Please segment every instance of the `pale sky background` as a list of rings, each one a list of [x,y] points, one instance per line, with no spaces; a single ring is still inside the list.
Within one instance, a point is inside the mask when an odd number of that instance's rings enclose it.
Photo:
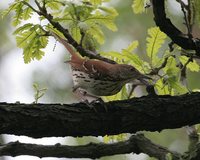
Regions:
[[[32,86],[32,82],[30,81],[33,70],[42,70],[45,72],[49,72],[57,63],[63,63],[64,59],[62,62],[60,57],[66,57],[63,46],[57,43],[55,51],[53,51],[55,40],[52,38],[48,46],[45,50],[45,56],[39,61],[34,61],[28,64],[24,64],[22,54],[22,50],[16,47],[16,44],[10,52],[5,54],[3,58],[2,63],[0,68],[1,82],[2,87],[0,101],[3,102],[7,102],[12,103],[18,101],[22,103],[32,103],[34,100],[33,96],[34,92]],[[27,143],[48,144],[57,144],[55,143],[70,144],[75,143],[74,138],[66,137],[68,138],[50,138],[34,139],[23,136],[17,137],[19,136],[4,135],[6,142],[16,141],[17,140],[21,142]],[[59,83],[69,85],[72,80],[69,78],[59,78],[62,77],[68,77],[69,71],[65,72],[60,73],[56,80],[58,84]],[[110,48],[110,50],[119,50],[127,45],[127,40],[122,39],[118,39]],[[20,156],[15,158],[7,157],[5,158],[9,160],[13,159],[18,160],[35,160],[40,158],[29,156]],[[1,7],[6,8],[10,2],[14,2],[10,0],[1,0],[0,5]],[[15,45],[15,38],[11,32],[9,36],[10,41],[12,41]],[[30,20],[33,23],[38,23],[37,16]],[[139,160],[139,156],[135,155],[130,155],[126,156],[131,158],[135,157],[135,159]],[[141,156],[140,154],[140,158],[144,160],[145,155]],[[43,158],[51,160],[55,158]]]

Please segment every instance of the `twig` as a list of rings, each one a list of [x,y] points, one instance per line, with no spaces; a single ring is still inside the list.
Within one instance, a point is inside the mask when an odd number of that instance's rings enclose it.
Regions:
[[[185,23],[188,31],[188,36],[191,41],[192,41],[193,35],[192,37],[191,29],[191,25],[189,24],[189,20],[187,16],[187,14],[184,8],[184,2],[183,4],[182,0],[180,0],[181,7],[182,13],[183,11]],[[188,8],[188,13],[189,13],[190,8],[189,10]],[[188,14],[188,15],[189,15],[190,14]]]
[[[165,58],[163,62],[159,67],[155,68],[153,68],[153,70],[149,73],[147,74],[150,75],[158,75],[158,72],[163,68],[166,66],[168,59],[170,56],[169,56]]]
[[[177,2],[181,4],[184,8],[184,9],[188,10],[189,8],[189,6],[185,4],[182,0],[176,0]]]
[[[25,1],[22,1],[22,3],[30,8],[39,15],[41,15],[41,13],[30,5],[30,4]]]
[[[188,64],[193,61],[192,55],[190,58],[188,58],[187,62],[183,65],[181,65],[181,76],[182,78],[186,78],[186,69]]]

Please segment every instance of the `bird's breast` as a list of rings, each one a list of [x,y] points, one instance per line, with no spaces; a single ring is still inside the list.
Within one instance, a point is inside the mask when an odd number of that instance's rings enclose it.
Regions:
[[[87,91],[87,93],[97,96],[108,96],[113,95],[119,92],[121,89],[123,85],[121,82],[117,81],[106,80],[106,76],[104,79],[98,79],[98,77],[93,77],[87,73],[81,71],[76,69],[77,70],[72,70],[73,77],[73,81],[75,86],[78,86],[83,89]]]

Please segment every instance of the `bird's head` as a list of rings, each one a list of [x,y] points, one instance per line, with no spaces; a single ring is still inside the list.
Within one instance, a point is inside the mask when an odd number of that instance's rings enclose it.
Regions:
[[[126,80],[131,79],[136,79],[142,76],[142,74],[134,67],[130,65],[124,64],[117,64],[116,74],[120,77],[119,78]]]

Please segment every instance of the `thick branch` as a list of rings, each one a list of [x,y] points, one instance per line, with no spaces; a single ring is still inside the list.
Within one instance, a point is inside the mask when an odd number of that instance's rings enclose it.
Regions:
[[[200,56],[200,39],[194,38],[189,37],[188,35],[181,32],[177,27],[173,25],[170,19],[166,17],[165,8],[165,0],[152,0],[153,6],[154,19],[156,23],[156,24],[160,29],[162,31],[168,35],[172,40],[172,41],[180,46],[185,49],[191,50],[195,50],[197,55]]]
[[[129,100],[119,101],[115,101],[103,104],[99,103],[94,104],[94,106],[98,112],[96,112],[83,103],[65,105],[59,104],[14,104],[0,103],[0,134],[7,134],[24,135],[37,138],[41,137],[60,136],[96,136],[113,135],[121,133],[133,133],[144,130],[149,131],[158,131],[169,128],[178,128],[183,126],[196,124],[200,122],[200,93],[194,93],[180,96],[162,96],[134,98]],[[108,111],[106,113],[104,107],[107,107]]]
[[[105,156],[109,156],[119,154],[134,153],[138,154],[141,153],[145,153],[149,155],[150,156],[155,157],[161,160],[165,160],[166,154],[171,153],[173,157],[173,160],[177,160],[181,158],[181,155],[175,152],[170,151],[164,147],[157,145],[153,143],[142,135],[132,135],[129,140],[123,142],[119,142],[110,144],[98,143],[99,144],[94,143],[90,143],[86,145],[78,146],[70,146],[57,144],[55,145],[44,145],[28,144],[16,142],[13,142],[6,144],[0,146],[0,156],[9,156],[30,155],[40,157],[40,158],[45,157],[55,157],[59,158],[63,157],[68,158],[93,158],[91,159],[99,158]]]

